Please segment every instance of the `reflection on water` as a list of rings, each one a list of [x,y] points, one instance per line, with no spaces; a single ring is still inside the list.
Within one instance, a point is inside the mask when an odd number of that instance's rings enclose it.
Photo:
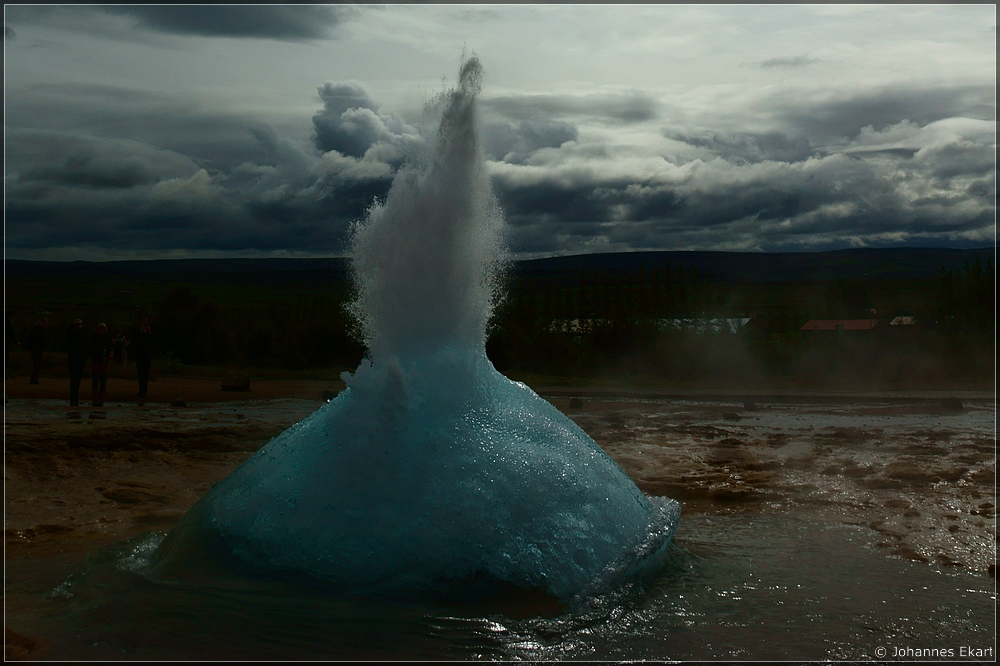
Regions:
[[[871,659],[879,646],[992,646],[996,607],[993,580],[968,570],[890,558],[871,546],[862,528],[834,526],[788,515],[705,514],[688,517],[679,529],[667,567],[651,577],[554,615],[537,608],[490,608],[410,602],[332,598],[320,591],[261,583],[230,584],[216,588],[196,588],[150,582],[140,572],[163,533],[150,534],[96,555],[86,567],[52,590],[36,631],[50,637],[42,658],[137,659],[516,659],[539,660],[584,659]]]

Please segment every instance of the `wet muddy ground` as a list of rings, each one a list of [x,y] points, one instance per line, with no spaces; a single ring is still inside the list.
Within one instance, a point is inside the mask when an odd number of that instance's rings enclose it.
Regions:
[[[933,401],[888,404],[839,402],[818,404],[648,401],[644,403],[584,401],[581,409],[563,408],[609,453],[648,495],[668,495],[681,501],[686,513],[723,511],[804,512],[841,523],[867,527],[877,535],[877,546],[898,557],[987,572],[995,562],[996,531],[995,508],[996,451],[994,402],[966,400],[961,409],[948,409]]]
[[[716,515],[748,514],[769,521],[792,517],[851,526],[888,558],[984,574],[995,564],[995,403],[991,400],[965,400],[962,409],[948,409],[933,401],[826,401],[819,403],[756,403],[711,400],[575,398],[562,394],[551,398],[613,457],[648,495],[667,495],[680,501],[689,523]],[[72,594],[66,586],[83,561],[102,549],[147,533],[166,531],[204,492],[275,435],[317,409],[319,400],[291,399],[198,403],[189,406],[110,404],[105,408],[68,408],[63,401],[12,400],[5,407],[5,509],[7,657],[42,658],[53,655],[38,619],[47,612],[53,598]]]

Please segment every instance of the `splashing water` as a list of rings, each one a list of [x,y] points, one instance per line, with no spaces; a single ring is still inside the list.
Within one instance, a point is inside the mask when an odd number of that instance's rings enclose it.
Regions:
[[[486,174],[477,132],[476,103],[483,72],[475,56],[462,64],[458,88],[446,94],[433,159],[424,168],[406,167],[399,172],[385,201],[374,205],[355,232],[353,263],[358,296],[350,306],[362,327],[370,355],[346,381],[348,387],[337,398],[274,439],[203,497],[180,521],[154,555],[149,573],[157,578],[209,578],[218,567],[261,576],[314,578],[349,592],[393,594],[450,589],[476,579],[509,583],[569,600],[600,591],[661,560],[679,520],[679,505],[670,498],[646,498],[625,473],[575,424],[523,384],[498,374],[484,353],[486,333],[504,263],[504,221]]]

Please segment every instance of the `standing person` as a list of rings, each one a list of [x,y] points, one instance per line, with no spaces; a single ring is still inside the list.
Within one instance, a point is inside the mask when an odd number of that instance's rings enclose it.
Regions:
[[[87,354],[87,343],[83,331],[83,323],[82,319],[76,319],[67,329],[67,356],[70,379],[70,406],[79,406],[79,389],[81,382]]]
[[[131,343],[127,339],[123,330],[120,329],[113,339],[112,342],[112,356],[116,363],[120,366],[124,365],[127,360],[127,348]]]
[[[4,371],[5,369],[5,379],[7,376],[8,368],[10,364],[10,356],[14,347],[20,344],[17,338],[12,320],[13,313],[9,311],[6,314],[6,322],[5,345],[6,349],[5,364]]]
[[[30,384],[39,384],[45,339],[45,328],[48,322],[46,317],[38,319],[30,331],[26,341],[25,348],[32,353],[32,369],[31,373]]]
[[[100,323],[90,341],[90,350],[92,373],[92,405],[97,406],[103,406],[106,391],[107,381],[108,360],[111,354],[112,342],[111,337],[107,330],[106,324]]]
[[[133,335],[134,354],[136,363],[139,386],[137,397],[141,399],[146,397],[152,356],[152,349],[153,341],[149,322],[147,317],[141,317],[139,324],[139,328]]]

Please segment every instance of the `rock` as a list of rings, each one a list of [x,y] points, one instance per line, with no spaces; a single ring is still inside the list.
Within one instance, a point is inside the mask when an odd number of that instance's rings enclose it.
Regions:
[[[182,398],[178,397],[171,402],[171,406],[176,407],[185,407],[188,405],[187,404]]]
[[[756,410],[757,406],[755,402],[751,401],[745,401],[743,404],[743,409],[749,411]]]
[[[335,398],[338,394],[338,392],[331,390],[324,390],[322,394],[322,400],[329,401]]]
[[[964,406],[961,400],[957,398],[945,398],[941,400],[940,404],[942,408],[954,410],[963,410]]]
[[[103,420],[107,418],[106,412],[102,411],[93,411],[89,413],[88,418],[91,420]]]
[[[578,409],[583,407],[583,402],[581,398],[577,397],[572,397],[569,402],[569,407],[571,408]]]
[[[727,420],[740,421],[740,415],[736,412],[724,412],[722,417]]]
[[[904,543],[892,551],[893,554],[906,559],[923,562],[927,562],[930,560]],[[938,560],[940,563],[945,564],[941,559],[942,556],[938,555]]]

